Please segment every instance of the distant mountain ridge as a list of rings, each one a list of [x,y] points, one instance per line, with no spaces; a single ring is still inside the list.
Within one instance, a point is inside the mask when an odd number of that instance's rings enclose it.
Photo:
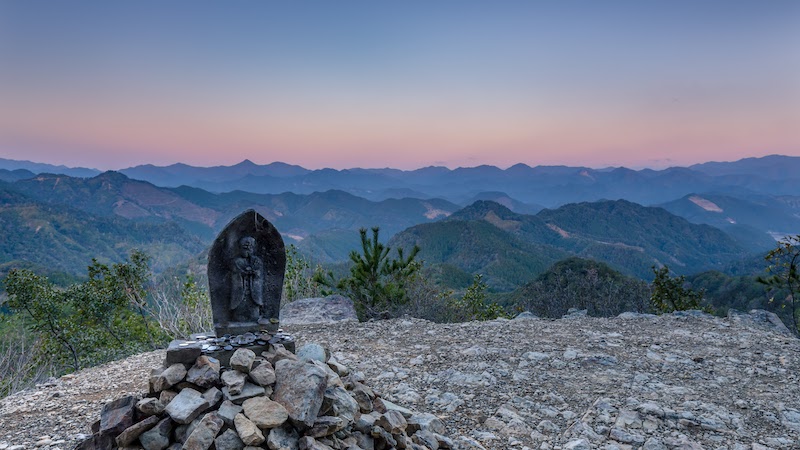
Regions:
[[[122,174],[164,187],[191,186],[218,193],[238,190],[257,193],[279,194],[290,191],[299,195],[338,189],[371,200],[411,196],[417,198],[442,198],[466,207],[483,192],[501,192],[520,203],[553,207],[568,203],[606,199],[624,199],[646,205],[665,203],[692,193],[716,192],[737,196],[758,194],[800,196],[800,157],[772,155],[759,158],[747,158],[732,162],[712,162],[685,167],[674,167],[662,170],[617,168],[595,169],[584,167],[515,165],[505,169],[487,165],[453,169],[433,166],[414,170],[352,168],[341,170],[327,169],[311,170],[281,162],[259,165],[247,160],[233,166],[197,167],[181,164],[166,166],[143,165],[120,170]],[[100,173],[92,169],[75,169],[0,159],[0,169],[10,170],[24,168],[33,172],[65,173],[69,171],[81,171],[80,177],[94,176]]]

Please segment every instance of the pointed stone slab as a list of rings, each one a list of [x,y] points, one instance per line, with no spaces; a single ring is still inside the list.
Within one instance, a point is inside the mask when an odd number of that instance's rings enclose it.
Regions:
[[[280,304],[286,261],[284,242],[280,234],[274,226],[253,209],[246,211],[231,221],[220,233],[210,249],[208,267],[209,290],[214,324],[217,336],[242,334],[249,331],[256,332],[260,330],[277,330],[279,325]]]

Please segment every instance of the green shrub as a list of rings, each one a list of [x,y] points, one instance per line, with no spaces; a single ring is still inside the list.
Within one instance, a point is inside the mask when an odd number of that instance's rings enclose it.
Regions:
[[[758,281],[770,287],[772,293],[785,289],[789,294],[777,299],[774,294],[770,301],[782,310],[788,309],[788,315],[790,319],[789,327],[800,336],[800,325],[798,321],[800,302],[797,301],[797,297],[800,293],[800,272],[798,271],[800,263],[800,235],[788,236],[778,242],[777,247],[769,252],[765,258],[770,264],[766,269],[771,275],[767,277],[759,277]]]
[[[655,275],[652,285],[651,302],[657,313],[670,313],[676,311],[692,310],[701,309],[701,304],[704,294],[704,290],[696,291],[684,287],[685,283],[685,276],[673,277],[669,277],[669,269],[666,265],[658,269],[654,266],[652,269]]]
[[[420,249],[415,245],[408,256],[404,257],[402,248],[397,248],[397,258],[389,258],[391,248],[379,243],[379,227],[373,227],[371,238],[367,237],[367,230],[363,228],[359,230],[362,248],[360,253],[354,250],[350,253],[351,266],[349,276],[336,281],[331,272],[324,274],[320,272],[314,274],[313,280],[323,286],[322,293],[327,296],[335,290],[353,300],[360,321],[378,317],[387,317],[392,309],[408,301],[407,285],[419,268],[414,260]]]

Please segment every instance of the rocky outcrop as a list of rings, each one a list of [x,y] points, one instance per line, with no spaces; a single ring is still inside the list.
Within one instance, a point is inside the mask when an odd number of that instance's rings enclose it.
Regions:
[[[280,315],[280,323],[285,326],[340,322],[345,321],[354,322],[358,321],[353,302],[349,299],[340,295],[332,295],[324,298],[310,298],[298,300],[288,304],[281,308]]]
[[[746,320],[713,317],[705,314],[670,314],[661,316],[626,314],[616,318],[579,317],[556,320],[537,319],[441,324],[415,319],[286,327],[301,347],[310,342],[320,343],[332,356],[326,364],[346,386],[327,386],[314,425],[303,432],[279,427],[266,432],[254,424],[248,439],[270,449],[324,448],[323,438],[312,437],[347,423],[361,435],[355,445],[366,449],[373,432],[387,443],[398,423],[374,429],[383,409],[405,411],[406,434],[414,445],[484,449],[616,449],[675,450],[682,449],[739,450],[796,449],[800,432],[800,340]],[[92,434],[89,426],[104,406],[126,396],[147,393],[151,367],[162,365],[164,351],[144,354],[49,381],[32,390],[0,399],[0,449],[67,449]],[[134,404],[138,414],[161,415],[158,423],[138,437],[142,448],[164,448],[177,434],[186,440],[189,425],[178,424],[157,411],[186,386],[205,394],[204,389],[183,385],[184,380],[155,398]],[[243,407],[222,398],[216,413],[224,423],[214,442],[216,448],[240,448],[235,417],[249,421]],[[259,356],[273,364],[294,357],[290,352],[273,351]],[[259,387],[251,378],[259,366],[252,367],[246,383]],[[440,441],[425,431],[451,438]],[[319,352],[308,352],[310,365]],[[348,386],[346,380],[363,380]]]

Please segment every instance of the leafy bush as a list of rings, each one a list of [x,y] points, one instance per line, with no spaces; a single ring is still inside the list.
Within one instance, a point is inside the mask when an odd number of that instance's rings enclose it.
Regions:
[[[652,285],[651,303],[658,313],[670,313],[676,311],[692,310],[701,309],[701,305],[704,295],[704,290],[696,291],[685,287],[685,277],[682,275],[678,277],[669,277],[669,267],[665,266],[658,269],[654,266],[652,269],[655,275]]]
[[[44,354],[54,362],[57,371],[71,371],[98,364],[115,358],[137,353],[145,349],[152,349],[164,344],[167,336],[153,321],[147,312],[146,287],[149,277],[147,257],[138,251],[130,255],[130,261],[107,266],[96,261],[88,268],[88,281],[72,285],[65,289],[58,289],[45,277],[39,276],[28,270],[11,270],[5,281],[8,298],[6,305],[17,317],[34,337],[42,340]]]
[[[769,252],[765,258],[770,264],[766,270],[772,275],[768,277],[759,277],[758,281],[768,286],[773,293],[782,289],[787,290],[789,294],[777,299],[773,296],[771,300],[782,310],[789,310],[788,314],[790,320],[789,327],[795,334],[800,334],[800,326],[798,319],[800,303],[796,300],[800,292],[800,274],[798,270],[800,265],[800,235],[788,236],[778,242],[777,247]]]

